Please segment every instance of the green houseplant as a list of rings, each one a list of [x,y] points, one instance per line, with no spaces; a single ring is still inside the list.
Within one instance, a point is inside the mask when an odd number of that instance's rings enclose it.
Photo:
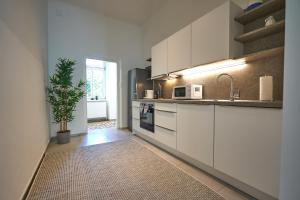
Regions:
[[[68,122],[71,122],[74,118],[73,114],[76,108],[77,103],[82,99],[85,94],[83,88],[85,84],[81,79],[74,87],[72,82],[73,76],[74,66],[76,63],[76,61],[65,58],[59,58],[56,66],[56,70],[54,74],[50,78],[50,82],[47,88],[48,96],[48,100],[52,108],[53,118],[56,123],[60,124],[60,129],[57,133],[57,142],[60,144],[64,144],[70,142],[70,131],[67,126]]]

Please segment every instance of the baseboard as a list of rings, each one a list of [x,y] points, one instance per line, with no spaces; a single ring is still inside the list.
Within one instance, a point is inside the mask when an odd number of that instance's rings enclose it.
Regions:
[[[33,175],[23,195],[21,199],[23,200],[27,200],[26,199],[29,193],[34,181],[39,170],[41,166],[42,162],[44,159],[45,155],[48,145],[47,146],[45,149],[39,162],[36,169],[35,170]],[[48,143],[49,145],[49,142]]]

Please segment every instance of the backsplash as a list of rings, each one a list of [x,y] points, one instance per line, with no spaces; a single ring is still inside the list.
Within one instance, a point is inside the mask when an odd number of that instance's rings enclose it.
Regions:
[[[240,99],[249,100],[259,100],[259,77],[265,75],[273,75],[273,84],[274,90],[273,92],[274,100],[282,100],[283,92],[283,56],[279,56],[277,57],[269,58],[250,63],[247,63],[245,67],[236,71],[221,71],[227,73],[233,76],[234,80],[235,88],[238,88],[240,91]],[[230,91],[230,79],[222,78],[218,84],[216,78],[220,73],[212,74],[188,78],[182,77],[172,80],[162,82],[163,94],[163,98],[172,98],[172,90],[174,86],[189,84],[202,84],[204,87],[203,94],[205,99],[228,99]]]

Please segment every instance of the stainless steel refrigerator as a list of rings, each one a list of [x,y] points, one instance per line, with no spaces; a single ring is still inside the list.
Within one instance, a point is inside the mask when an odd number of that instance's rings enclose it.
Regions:
[[[132,101],[136,99],[140,99],[144,97],[144,91],[153,89],[153,82],[154,81],[150,80],[149,71],[142,69],[136,68],[131,70],[128,73],[128,128],[131,132],[132,130]]]

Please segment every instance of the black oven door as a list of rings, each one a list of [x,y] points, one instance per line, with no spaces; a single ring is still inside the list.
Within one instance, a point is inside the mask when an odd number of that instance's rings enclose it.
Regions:
[[[140,127],[145,129],[149,131],[154,133],[154,104],[152,103],[141,103],[140,106]]]

